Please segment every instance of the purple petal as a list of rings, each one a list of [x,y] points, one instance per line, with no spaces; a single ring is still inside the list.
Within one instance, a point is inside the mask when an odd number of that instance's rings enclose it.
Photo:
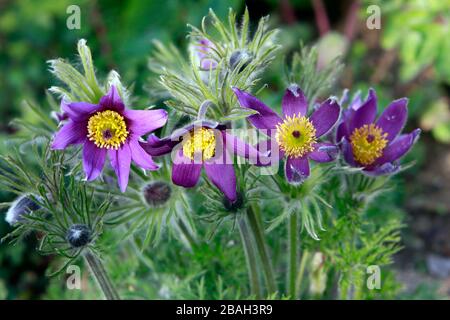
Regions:
[[[140,167],[147,170],[155,170],[159,169],[159,166],[155,164],[151,156],[147,153],[146,153],[137,140],[130,140],[129,143],[131,151],[131,156],[133,161]]]
[[[417,140],[419,136],[421,131],[420,129],[417,129],[412,132],[413,133],[400,135],[383,150],[383,154],[378,160],[377,158],[376,164],[379,165],[397,160],[406,154]]]
[[[86,180],[89,181],[95,180],[101,173],[104,166],[105,161],[107,152],[107,149],[103,148],[98,148],[94,143],[90,141],[86,141],[83,148],[83,165],[86,176]]]
[[[141,136],[164,126],[167,121],[168,115],[167,111],[161,109],[156,110],[126,110],[124,114],[129,122],[130,130],[134,135]]]
[[[385,163],[380,166],[374,168],[368,169],[364,169],[362,172],[367,175],[370,176],[376,177],[377,176],[393,174],[399,171],[400,167],[398,164],[394,163]]]
[[[194,187],[198,182],[201,173],[202,165],[201,163],[195,163],[191,160],[185,157],[184,156],[181,147],[176,153],[174,161],[172,168],[172,180],[174,184],[187,188]]]
[[[119,187],[122,192],[125,192],[128,184],[131,162],[131,150],[129,144],[125,143],[122,147],[117,150],[109,150],[109,154],[112,167],[113,167],[118,178]]]
[[[358,166],[354,158],[353,153],[352,147],[348,140],[344,138],[342,141],[342,151],[344,158],[344,159],[349,165],[354,167]]]
[[[251,164],[257,163],[258,159],[264,157],[265,155],[260,153],[257,149],[250,145],[246,143],[237,137],[223,131],[224,138],[224,142],[227,149],[231,151],[233,155],[237,155],[244,158],[249,159]]]
[[[233,164],[222,164],[205,162],[204,166],[206,174],[211,182],[232,202],[236,201],[237,197],[236,186],[236,178]]]
[[[75,102],[67,103],[63,101],[61,103],[61,108],[64,113],[71,119],[78,122],[80,121],[87,120],[92,113],[99,109],[99,106],[97,105],[85,102]]]
[[[277,113],[272,110],[261,101],[255,97],[248,93],[240,90],[234,87],[233,90],[237,97],[239,102],[242,107],[251,109],[257,111],[259,114],[252,115],[247,118],[252,124],[254,126],[259,129],[275,129],[278,123],[280,123],[282,120]]]
[[[146,142],[139,142],[141,146],[146,152],[152,156],[161,156],[170,153],[174,147],[176,145],[180,142],[176,141],[173,141],[167,138],[163,139],[159,139],[156,135],[153,134],[148,137],[148,141]]]
[[[342,138],[347,137],[348,137],[347,123],[344,121],[340,123],[336,131],[336,143],[337,143],[341,142]]]
[[[285,154],[280,148],[277,142],[274,138],[273,138],[259,142],[256,146],[256,150],[257,149],[260,155],[258,158],[256,163],[253,163],[257,166],[269,166],[280,161],[280,159],[283,159]]]
[[[383,132],[388,133],[387,139],[392,142],[401,131],[406,123],[408,113],[407,106],[408,100],[407,98],[403,98],[394,101],[384,110],[377,122],[377,126],[381,128]]]
[[[328,99],[323,102],[317,110],[311,115],[310,119],[316,130],[316,137],[318,138],[330,131],[337,121],[339,117],[340,111],[340,107],[338,103],[333,99]]]
[[[331,143],[318,143],[315,145],[315,149],[313,152],[309,153],[308,157],[313,160],[320,163],[329,162],[335,160],[338,154],[338,150],[337,146]]]
[[[100,99],[99,106],[100,106],[102,110],[114,110],[120,113],[124,112],[125,108],[124,104],[115,86],[113,85],[112,85],[108,93]]]
[[[290,117],[297,115],[304,116],[307,114],[308,104],[307,100],[302,90],[296,85],[291,85],[285,92],[284,96],[282,100],[282,105],[283,117],[291,116]]]
[[[67,146],[75,144],[81,144],[87,140],[87,124],[83,122],[74,122],[70,120],[55,134],[51,148],[54,150],[64,150]]]
[[[369,91],[368,97],[362,106],[357,109],[350,120],[349,130],[348,134],[351,134],[356,128],[360,128],[366,124],[370,124],[374,122],[376,117],[377,109],[377,99],[375,91],[371,88]]]
[[[288,181],[293,184],[299,184],[309,177],[310,173],[309,161],[306,157],[300,158],[296,158],[288,157],[285,164],[285,174]]]

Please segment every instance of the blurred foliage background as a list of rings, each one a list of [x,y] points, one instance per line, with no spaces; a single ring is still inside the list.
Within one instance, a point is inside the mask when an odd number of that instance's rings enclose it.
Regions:
[[[290,0],[202,0],[130,1],[39,0],[0,0],[0,152],[5,152],[5,143],[15,130],[10,121],[15,117],[32,117],[23,111],[22,100],[28,100],[45,105],[46,89],[55,84],[48,70],[47,60],[62,56],[76,62],[75,49],[78,38],[85,38],[91,48],[99,75],[104,77],[111,68],[119,71],[124,83],[132,85],[134,96],[139,97],[135,104],[146,105],[152,100],[145,89],[150,74],[147,65],[153,39],[173,42],[181,48],[186,46],[186,23],[198,25],[209,8],[213,8],[219,17],[225,17],[230,6],[241,13],[247,5],[254,24],[262,16],[270,14],[272,26],[282,29],[279,40],[286,55],[298,49],[300,39],[306,44],[318,44],[321,65],[339,55],[343,57],[345,66],[334,94],[339,96],[344,88],[350,88],[352,93],[362,89],[364,95],[369,87],[376,88],[381,109],[392,100],[405,96],[410,97],[408,130],[420,126],[425,134],[406,160],[415,162],[415,166],[396,177],[396,190],[382,197],[370,210],[370,215],[381,222],[386,214],[395,214],[404,217],[407,226],[404,231],[404,248],[397,256],[394,268],[396,277],[402,287],[395,291],[395,298],[423,298],[448,297],[450,288],[450,197],[450,112],[449,105],[450,83],[450,29],[450,0],[330,1]],[[129,289],[130,297],[166,297],[168,288],[139,288],[142,292],[136,292],[136,281],[149,280],[167,284],[170,288],[170,297],[189,298],[201,297],[210,298],[238,297],[240,292],[233,292],[246,273],[244,259],[225,237],[218,237],[194,253],[181,253],[176,242],[162,242],[154,254],[149,247],[150,262],[145,255],[130,255],[125,247],[120,250],[120,266],[112,260],[113,277],[121,280]],[[86,286],[86,293],[65,290],[64,281],[51,281],[44,275],[52,258],[38,256],[34,250],[36,244],[31,235],[26,242],[13,247],[0,243],[0,298],[12,299],[45,298],[96,298],[92,283]],[[278,106],[282,92],[283,59],[282,54],[265,74],[264,81],[270,85],[262,94],[262,98]],[[81,30],[69,30],[66,26],[67,8],[74,3],[81,8]],[[372,13],[370,5],[377,5],[381,13],[381,29],[370,30],[365,23]],[[211,282],[219,289],[215,297],[203,296]],[[11,230],[1,217],[0,222],[0,238]],[[7,201],[11,195],[0,192],[1,201]],[[109,246],[114,246],[116,240],[112,234]]]

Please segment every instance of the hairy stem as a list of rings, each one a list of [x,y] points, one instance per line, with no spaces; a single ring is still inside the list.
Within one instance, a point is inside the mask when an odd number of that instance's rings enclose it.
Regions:
[[[296,291],[296,276],[297,272],[298,252],[298,239],[297,234],[298,218],[295,212],[290,215],[288,224],[289,244],[289,258],[288,281],[288,294],[292,300],[297,298]]]
[[[263,230],[260,222],[258,216],[252,208],[248,206],[247,213],[248,220],[256,242],[256,244],[261,261],[265,280],[267,288],[269,295],[277,292],[276,284],[274,276],[273,268],[270,260],[268,250],[265,239]]]
[[[296,296],[299,296],[301,293],[301,288],[305,271],[307,261],[308,261],[309,256],[309,252],[305,250],[304,250],[302,254],[299,271],[298,272],[296,282]]]
[[[107,300],[120,300],[120,298],[107,274],[102,262],[95,253],[88,249],[84,254],[84,258],[90,269],[99,287]]]
[[[244,251],[249,274],[251,294],[255,295],[256,299],[261,299],[261,290],[258,276],[257,267],[257,262],[256,258],[255,249],[252,242],[252,238],[245,217],[239,219],[239,230],[242,241]]]

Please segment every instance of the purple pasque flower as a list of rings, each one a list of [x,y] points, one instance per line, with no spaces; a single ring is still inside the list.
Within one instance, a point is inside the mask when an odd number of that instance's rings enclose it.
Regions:
[[[258,114],[252,115],[247,118],[256,128],[268,130],[270,138],[269,143],[276,142],[279,152],[279,159],[286,157],[285,168],[285,176],[290,183],[300,183],[309,176],[310,172],[309,160],[313,160],[317,162],[329,162],[334,160],[337,154],[337,148],[334,144],[325,142],[319,142],[318,139],[330,131],[337,121],[340,113],[340,105],[333,99],[329,99],[320,104],[316,110],[308,118],[308,102],[302,90],[296,85],[291,85],[285,92],[282,102],[282,118],[275,112],[254,96],[237,88],[233,89],[242,107],[252,109],[258,112]]]
[[[87,180],[92,181],[99,176],[103,168],[107,154],[116,173],[121,191],[125,192],[128,183],[131,161],[133,160],[139,167],[149,170],[156,170],[158,167],[140,145],[139,140],[141,136],[163,126],[167,120],[167,112],[163,110],[132,110],[126,109],[115,87],[111,86],[109,92],[101,98],[98,104],[93,104],[85,102],[79,102],[63,103],[62,110],[68,115],[68,120],[55,135],[52,145],[53,150],[62,150],[71,145],[83,144],[83,165]]]
[[[261,156],[256,149],[235,136],[226,131],[226,127],[216,122],[204,120],[199,120],[195,122],[175,131],[168,137],[160,139],[154,135],[149,136],[147,143],[141,142],[141,146],[152,156],[160,156],[171,153],[173,162],[172,169],[172,180],[174,184],[187,188],[195,187],[199,180],[202,169],[203,167],[207,177],[225,196],[231,202],[237,201],[236,178],[234,168],[232,155],[237,155],[249,159],[256,159]]]
[[[198,43],[196,47],[196,52],[198,57],[200,61],[200,68],[203,70],[207,70],[214,69],[217,67],[218,63],[212,59],[211,60],[210,54],[214,47],[213,43],[209,40],[205,38],[203,38],[198,41]]]
[[[342,120],[338,127],[336,135],[336,141],[341,143],[342,152],[345,160],[350,166],[362,168],[364,174],[375,176],[396,173],[400,168],[398,160],[408,152],[417,140],[420,134],[420,129],[416,129],[408,134],[400,134],[406,122],[408,113],[407,107],[408,99],[404,98],[392,101],[382,113],[378,119],[376,119],[377,111],[377,98],[374,90],[370,89],[366,100],[362,101],[359,94],[355,97],[343,114]]]

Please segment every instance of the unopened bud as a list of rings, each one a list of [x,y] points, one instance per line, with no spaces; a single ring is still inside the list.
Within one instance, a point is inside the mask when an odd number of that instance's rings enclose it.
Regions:
[[[16,225],[14,224],[24,221],[24,216],[30,214],[35,211],[39,210],[41,207],[34,201],[33,201],[29,195],[22,195],[14,201],[9,209],[6,214],[5,220],[11,225]]]
[[[143,190],[144,198],[147,204],[152,207],[155,207],[163,205],[170,199],[172,191],[170,185],[165,182],[160,181],[156,181],[149,184],[145,186]]]
[[[229,60],[230,67],[233,71],[234,70],[239,66],[240,66],[239,72],[242,72],[248,65],[253,59],[253,54],[252,54],[245,50],[237,50],[231,54],[231,56]]]
[[[77,224],[70,226],[68,230],[67,229],[66,238],[67,242],[74,248],[78,248],[83,247],[87,245],[91,242],[92,238],[92,233],[90,229],[87,225],[81,224]]]

